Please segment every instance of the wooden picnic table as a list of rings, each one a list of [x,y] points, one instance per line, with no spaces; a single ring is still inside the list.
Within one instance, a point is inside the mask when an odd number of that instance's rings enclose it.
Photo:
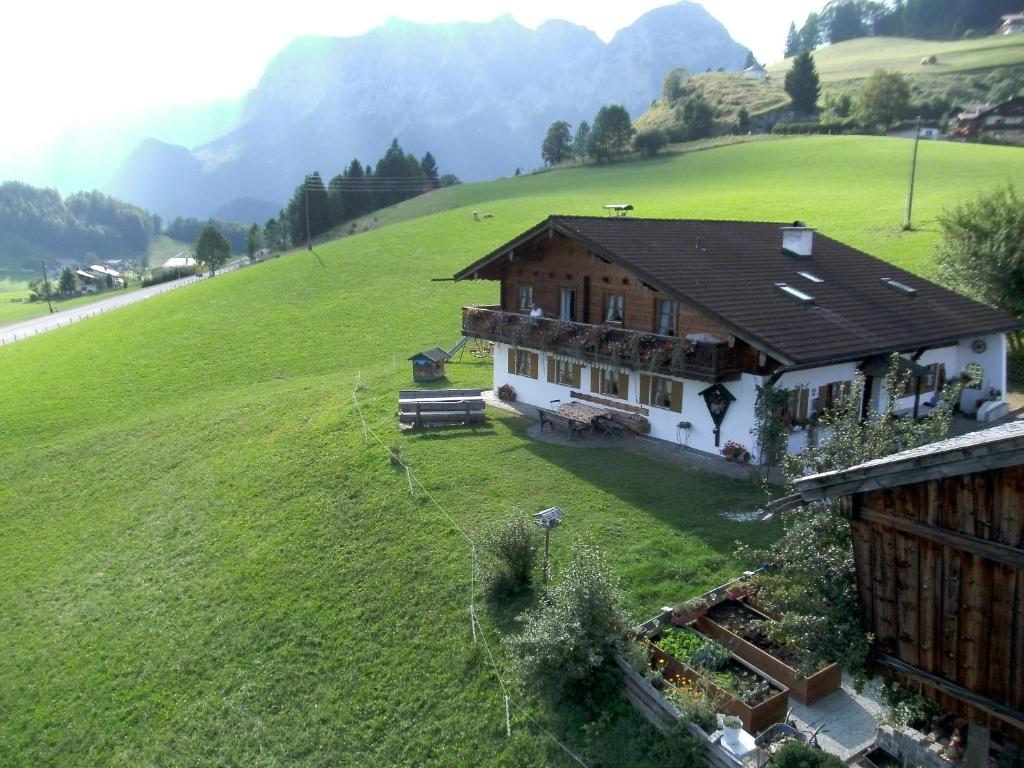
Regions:
[[[557,414],[576,423],[588,426],[587,434],[592,433],[595,428],[604,434],[613,435],[621,434],[622,426],[615,422],[611,411],[607,409],[574,401],[558,405]]]

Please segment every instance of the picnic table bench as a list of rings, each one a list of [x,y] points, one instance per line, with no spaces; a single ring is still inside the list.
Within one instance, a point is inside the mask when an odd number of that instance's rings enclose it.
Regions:
[[[466,425],[483,422],[486,418],[482,390],[416,390],[399,392],[399,407],[398,416],[400,425],[407,427],[420,427],[446,425]]]
[[[540,431],[543,433],[545,425],[550,425],[552,433],[557,425],[566,427],[570,442],[574,433],[579,436],[586,434],[590,434],[593,428],[593,424],[588,421],[579,421],[570,417],[557,412],[541,408],[537,408],[540,421]]]

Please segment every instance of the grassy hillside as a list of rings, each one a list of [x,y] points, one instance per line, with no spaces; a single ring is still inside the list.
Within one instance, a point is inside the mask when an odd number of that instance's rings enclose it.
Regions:
[[[862,38],[820,48],[813,54],[822,84],[823,97],[829,93],[855,93],[863,79],[879,68],[899,72],[908,77],[917,103],[937,96],[948,101],[1006,98],[1024,88],[1024,34],[954,41],[936,41],[878,37]],[[788,105],[789,99],[783,88],[784,79],[792,64],[792,58],[768,66],[769,79],[759,80],[732,73],[707,73],[695,75],[686,81],[719,109],[720,121],[732,123],[741,106],[754,116]],[[636,121],[636,127],[669,129],[675,125],[674,111],[659,100]],[[924,66],[920,60],[935,55],[937,64]]]
[[[747,484],[704,476],[614,449],[552,446],[531,440],[519,419],[492,413],[490,426],[475,431],[398,435],[394,419],[396,390],[411,385],[407,358],[413,351],[458,339],[460,303],[494,301],[495,285],[434,283],[550,213],[595,213],[604,202],[632,201],[641,215],[806,220],[831,234],[923,270],[934,239],[934,226],[906,235],[897,232],[909,144],[895,140],[814,138],[742,145],[642,163],[583,169],[442,190],[383,213],[380,229],[267,262],[0,349],[0,603],[6,607],[0,629],[0,763],[7,765],[512,765],[571,764],[518,710],[506,739],[503,700],[484,649],[469,632],[470,560],[464,540],[421,489],[413,497],[379,445],[366,437],[352,400],[354,392],[372,429],[401,450],[430,496],[463,528],[474,533],[519,506],[530,511],[558,503],[568,518],[552,539],[554,563],[564,565],[573,536],[590,535],[606,549],[637,617],[716,582],[739,567],[730,554],[737,539],[763,544],[778,534],[777,526],[726,521],[718,512],[751,508],[761,495]],[[572,707],[548,709],[516,689],[515,700],[591,765],[669,764],[670,748],[617,699],[604,715]],[[1020,154],[994,147],[925,145],[921,157],[920,217],[932,222],[942,206],[1022,171]],[[467,360],[449,367],[453,386],[487,386],[490,364]],[[499,665],[505,666],[495,635],[515,629],[509,612],[498,611],[483,620]],[[495,213],[494,219],[473,223],[473,209]]]
[[[820,48],[814,54],[816,66],[823,83],[828,84],[854,79],[864,79],[877,69],[884,69],[918,77],[940,77],[945,75],[972,72],[1000,67],[1024,66],[1024,35],[1009,35],[954,41],[934,41],[900,38],[862,38]],[[777,78],[782,78],[791,66],[792,60],[788,59],[769,66],[769,73]],[[920,60],[930,56],[938,57],[935,65],[922,66]]]

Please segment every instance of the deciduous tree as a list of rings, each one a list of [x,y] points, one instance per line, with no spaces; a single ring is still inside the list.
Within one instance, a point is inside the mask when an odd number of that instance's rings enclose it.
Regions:
[[[250,228],[246,240],[246,254],[250,262],[254,262],[256,260],[258,253],[262,246],[260,229],[258,225],[254,223]]]
[[[194,248],[196,261],[211,270],[211,275],[215,273],[216,269],[226,263],[230,256],[230,243],[218,230],[213,224],[207,224],[201,231]]]
[[[1018,317],[1024,318],[1024,199],[1010,186],[978,196],[945,213],[940,219],[943,236],[936,253],[936,266],[940,280],[953,289]]]
[[[563,162],[571,157],[571,145],[572,139],[569,123],[559,120],[550,125],[542,145],[541,152],[543,161],[548,165],[556,165]]]
[[[629,114],[625,107],[621,105],[607,105],[600,108],[596,116],[590,135],[588,152],[600,161],[607,161],[622,155],[629,149],[634,131]]]
[[[862,85],[857,96],[856,113],[860,121],[866,125],[877,126],[885,130],[906,116],[910,101],[910,89],[905,79],[899,73],[882,70],[876,70]]]

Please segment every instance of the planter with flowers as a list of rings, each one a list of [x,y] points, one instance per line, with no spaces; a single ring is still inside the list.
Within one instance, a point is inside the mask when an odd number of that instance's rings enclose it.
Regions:
[[[730,441],[721,449],[721,453],[727,460],[739,463],[749,463],[751,455],[745,446],[736,442]]]

